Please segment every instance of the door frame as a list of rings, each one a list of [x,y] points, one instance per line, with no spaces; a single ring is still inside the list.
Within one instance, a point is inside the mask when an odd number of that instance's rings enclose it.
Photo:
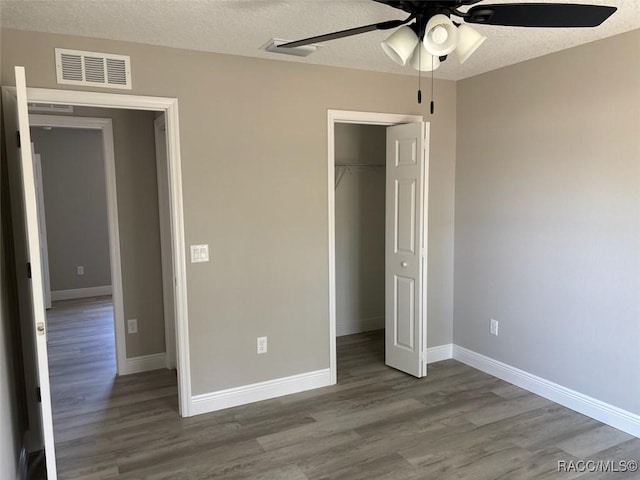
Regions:
[[[50,309],[52,305],[50,282],[49,262],[47,238],[46,217],[44,206],[44,195],[42,171],[41,159],[41,155],[34,152],[32,143],[32,157],[34,161],[34,170],[36,194],[36,199],[38,214],[38,221],[40,229],[41,257],[43,265],[42,275],[43,279],[44,304],[46,309]]]
[[[174,294],[176,309],[175,323],[176,327],[176,346],[179,414],[184,417],[191,416],[191,382],[188,319],[184,222],[179,124],[178,98],[157,97],[97,92],[32,88],[27,88],[27,102],[123,109],[156,111],[165,113],[168,152],[167,156],[171,218],[171,230],[173,241],[174,283]]]
[[[120,243],[115,166],[115,156],[112,119],[108,118],[82,117],[53,115],[29,114],[29,121],[30,127],[44,127],[61,128],[77,130],[98,130],[101,134],[103,158],[103,165],[105,177],[107,215],[110,267],[114,316],[115,347],[118,376],[133,373],[128,370],[126,351],[126,340],[122,274],[121,264]]]
[[[167,178],[166,159],[167,146],[166,123],[164,115],[160,115],[154,121],[154,141],[155,145],[159,216],[160,239],[163,288],[163,298],[165,337],[166,365],[168,369],[176,369],[175,305],[173,290],[173,273],[172,248],[173,241],[171,235],[171,214],[169,194],[169,183]],[[165,157],[163,160],[158,154],[158,150],[162,147],[161,141],[164,145]]]
[[[328,120],[328,163],[327,167],[328,175],[328,239],[329,303],[329,348],[330,384],[337,384],[336,329],[336,282],[335,259],[336,252],[335,239],[335,123],[390,126],[407,123],[424,122],[423,116],[419,115],[367,112],[359,111],[333,110],[329,109],[327,114]],[[426,338],[426,320],[423,331]]]

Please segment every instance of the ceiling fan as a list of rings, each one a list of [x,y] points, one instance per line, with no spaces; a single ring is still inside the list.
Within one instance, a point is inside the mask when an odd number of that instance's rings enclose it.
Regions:
[[[418,71],[434,71],[450,53],[455,52],[460,62],[464,63],[487,38],[468,25],[473,24],[519,27],[538,27],[561,28],[592,27],[600,25],[616,11],[616,7],[565,3],[512,3],[475,5],[483,0],[373,0],[410,14],[405,20],[392,20],[311,37],[278,45],[279,48],[290,48],[338,39],[377,30],[390,30],[401,26],[382,43],[382,48],[391,59],[402,66],[408,64]],[[456,16],[459,20],[454,21],[450,18]],[[466,10],[459,9],[468,6],[472,7]]]

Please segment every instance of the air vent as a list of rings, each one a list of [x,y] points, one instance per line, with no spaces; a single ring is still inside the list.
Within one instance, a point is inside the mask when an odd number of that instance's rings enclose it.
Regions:
[[[61,49],[55,48],[57,77],[58,83],[63,84],[106,87],[107,88],[132,89],[131,80],[130,57],[121,55]]]
[[[51,112],[58,113],[73,113],[73,106],[71,105],[45,104],[43,103],[28,103],[28,111],[32,113],[42,112],[46,112],[51,113]]]
[[[268,52],[281,54],[294,56],[298,56],[305,57],[310,55],[316,51],[318,47],[322,47],[324,45],[313,44],[296,47],[288,48],[290,47],[278,47],[281,45],[290,42],[289,40],[277,39],[272,39],[263,46],[263,49]]]

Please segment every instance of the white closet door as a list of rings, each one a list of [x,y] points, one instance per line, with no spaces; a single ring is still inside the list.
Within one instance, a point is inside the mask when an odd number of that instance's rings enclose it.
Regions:
[[[385,301],[385,360],[387,365],[417,377],[426,375],[425,341],[426,321],[424,300],[425,256],[425,238],[426,140],[427,125],[423,123],[411,123],[387,128],[386,191]]]

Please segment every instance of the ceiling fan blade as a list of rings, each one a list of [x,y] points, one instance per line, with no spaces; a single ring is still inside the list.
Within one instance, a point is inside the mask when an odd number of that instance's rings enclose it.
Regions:
[[[439,9],[443,7],[447,9],[454,9],[459,7],[472,5],[478,3],[483,0],[372,0],[378,3],[384,4],[394,8],[403,10],[407,12],[412,13],[419,11],[427,11],[434,6]]]
[[[278,48],[286,48],[297,47],[307,45],[314,43],[332,40],[351,36],[377,30],[385,30],[395,28],[405,24],[412,20],[414,17],[413,15],[404,20],[393,20],[344,30],[298,40],[279,45]]]
[[[493,25],[524,27],[553,27],[557,28],[574,27],[594,27],[600,25],[616,11],[616,7],[577,4],[545,3],[515,3],[509,4],[479,5],[470,8],[464,17],[465,22],[469,23]]]

